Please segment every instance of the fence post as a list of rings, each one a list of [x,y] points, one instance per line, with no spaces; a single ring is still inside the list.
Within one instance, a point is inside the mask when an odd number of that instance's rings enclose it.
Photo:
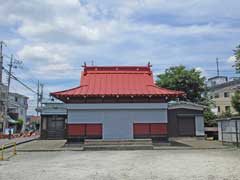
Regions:
[[[16,142],[14,142],[14,147],[13,154],[16,155],[17,154],[16,151]]]
[[[222,141],[222,145],[224,145],[223,138],[223,121],[220,121],[221,125],[221,133]]]
[[[1,159],[0,160],[4,160],[4,143],[1,147]]]
[[[235,122],[236,134],[236,143],[237,147],[239,147],[239,143],[238,132],[238,122],[236,118]]]

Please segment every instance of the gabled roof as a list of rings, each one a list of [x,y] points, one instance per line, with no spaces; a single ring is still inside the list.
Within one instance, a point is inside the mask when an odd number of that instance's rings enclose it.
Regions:
[[[170,107],[167,109],[183,109],[181,108],[189,109],[198,110],[202,111],[207,107],[199,104],[198,104],[190,102],[184,101],[171,101],[168,103],[168,107]]]
[[[53,96],[60,99],[64,97],[99,96],[166,96],[171,95],[176,96],[185,94],[184,92],[165,89],[159,87],[154,84],[153,75],[150,66],[93,66],[89,67],[85,66],[81,76],[80,86],[70,89],[62,91],[50,93]]]

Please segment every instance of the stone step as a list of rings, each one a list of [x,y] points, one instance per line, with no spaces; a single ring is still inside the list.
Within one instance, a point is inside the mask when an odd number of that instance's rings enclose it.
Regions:
[[[98,145],[92,146],[94,145],[88,146],[89,145],[84,145],[83,148],[83,150],[90,151],[96,151],[113,150],[153,150],[153,146],[151,145]]]
[[[125,140],[104,140],[98,139],[100,140],[92,139],[86,139],[84,143],[84,145],[89,146],[107,145],[152,145],[152,139],[141,139]]]

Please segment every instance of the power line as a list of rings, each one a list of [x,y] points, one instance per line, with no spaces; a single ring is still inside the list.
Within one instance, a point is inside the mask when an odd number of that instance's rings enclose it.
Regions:
[[[3,54],[3,56],[9,59],[11,59],[11,56],[9,56],[5,54]],[[23,61],[15,58],[14,58],[13,59],[13,60],[18,61]]]
[[[36,94],[38,93],[30,87],[20,80],[14,75],[11,73],[11,74],[10,73],[7,69],[3,67],[3,70],[8,74],[10,74],[10,76],[15,80],[25,87],[27,89]]]

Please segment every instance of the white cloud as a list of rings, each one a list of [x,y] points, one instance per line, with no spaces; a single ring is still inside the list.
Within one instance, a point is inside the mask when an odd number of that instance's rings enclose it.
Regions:
[[[184,0],[186,1],[173,0],[170,2],[166,0],[133,0],[129,1],[115,0],[106,0],[102,1],[94,0],[89,1],[85,0],[37,0],[25,1],[7,0],[9,1],[0,0],[0,38],[6,39],[10,47],[16,50],[18,57],[24,60],[25,66],[29,68],[23,72],[26,74],[19,75],[25,80],[32,79],[39,79],[45,81],[47,85],[54,87],[48,90],[60,90],[63,88],[62,83],[67,82],[71,79],[79,83],[80,67],[84,61],[90,62],[93,60],[96,65],[144,65],[150,60],[157,72],[162,72],[166,68],[172,65],[184,64],[193,67],[197,67],[205,75],[209,75],[204,70],[208,61],[215,59],[216,56],[229,57],[232,53],[232,49],[237,45],[240,32],[240,27],[238,21],[238,17],[240,17],[239,5],[239,1],[235,0],[230,3],[226,0],[222,0],[220,4],[218,0]],[[233,56],[229,58],[228,62],[233,62]]]
[[[230,56],[227,60],[227,62],[232,64],[235,63],[236,59],[236,57],[234,56]]]
[[[200,67],[196,67],[195,69],[200,72],[201,72],[201,77],[207,77],[208,75],[206,71],[205,72],[204,68]]]

